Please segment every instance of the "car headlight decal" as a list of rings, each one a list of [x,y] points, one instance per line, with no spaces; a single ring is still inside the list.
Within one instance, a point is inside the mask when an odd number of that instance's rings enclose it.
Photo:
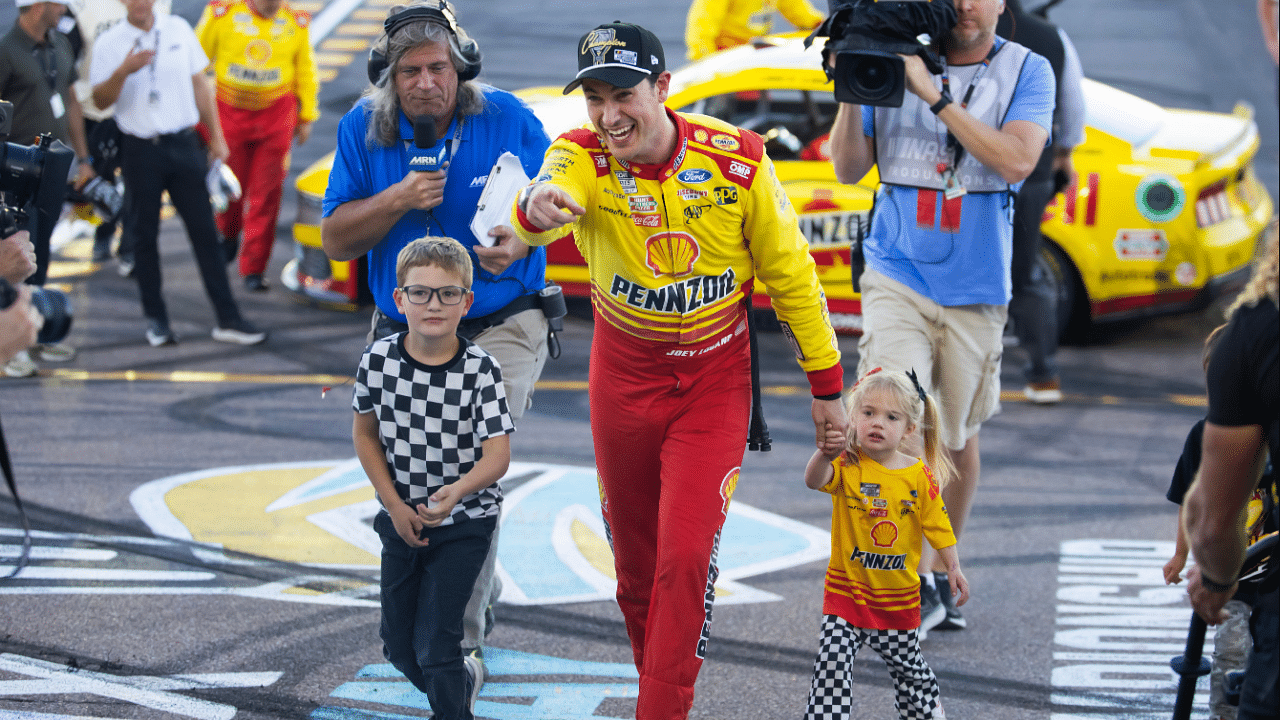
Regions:
[[[1138,186],[1135,199],[1137,207],[1142,216],[1153,223],[1163,223],[1174,219],[1180,214],[1185,204],[1185,192],[1180,182],[1174,177],[1163,174],[1152,174],[1143,178]]]

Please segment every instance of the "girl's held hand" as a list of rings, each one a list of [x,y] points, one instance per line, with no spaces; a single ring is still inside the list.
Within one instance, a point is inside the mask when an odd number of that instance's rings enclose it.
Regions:
[[[969,598],[969,585],[966,578],[957,567],[955,570],[949,571],[948,576],[952,597],[957,599],[955,603],[957,607],[964,605]]]

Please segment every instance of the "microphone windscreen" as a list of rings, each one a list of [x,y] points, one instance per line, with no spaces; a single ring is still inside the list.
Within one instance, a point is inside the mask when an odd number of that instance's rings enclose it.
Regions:
[[[438,140],[435,122],[430,116],[423,115],[416,118],[413,126],[415,147],[419,149],[429,149],[435,146]]]

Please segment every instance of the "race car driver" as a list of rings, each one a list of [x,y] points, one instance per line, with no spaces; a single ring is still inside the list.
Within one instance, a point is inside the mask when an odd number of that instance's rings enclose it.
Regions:
[[[549,148],[539,176],[521,194],[513,211],[516,234],[530,245],[545,245],[572,233],[590,271],[596,317],[589,380],[592,431],[600,484],[602,511],[614,551],[620,603],[640,677],[637,720],[686,718],[709,636],[718,540],[745,452],[751,391],[747,314],[755,280],[763,282],[813,392],[812,413],[819,447],[840,446],[848,423],[839,399],[842,383],[840,356],[810,255],[793,210],[757,135],[706,116],[674,113],[664,107],[670,81],[661,44],[651,32],[633,24],[611,23],[592,29],[579,42],[579,72],[564,93],[582,87],[592,125],[564,133]]]

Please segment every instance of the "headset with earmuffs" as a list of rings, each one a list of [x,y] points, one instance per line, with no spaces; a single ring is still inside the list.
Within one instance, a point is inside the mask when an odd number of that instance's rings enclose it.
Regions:
[[[371,83],[378,85],[388,65],[385,49],[394,33],[411,23],[426,20],[442,25],[458,40],[460,53],[465,64],[458,72],[459,83],[475,79],[481,71],[481,56],[478,46],[473,39],[462,40],[453,12],[445,1],[439,0],[436,5],[416,5],[391,15],[384,22],[384,39],[374,44],[370,51],[367,66],[367,73]]]

